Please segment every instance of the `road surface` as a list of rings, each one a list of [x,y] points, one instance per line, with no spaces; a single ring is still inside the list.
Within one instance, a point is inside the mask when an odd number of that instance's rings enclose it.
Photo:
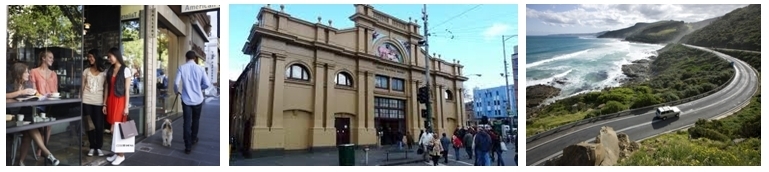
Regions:
[[[677,105],[682,112],[679,118],[671,118],[664,121],[654,119],[654,110],[615,119],[601,121],[572,128],[572,129],[547,136],[531,142],[527,144],[527,153],[526,160],[527,166],[542,165],[548,160],[561,154],[564,147],[583,141],[593,141],[602,126],[609,126],[613,128],[618,132],[625,132],[631,139],[638,140],[654,136],[658,134],[692,125],[699,119],[709,119],[733,112],[744,105],[748,103],[758,87],[759,83],[757,72],[746,63],[737,59],[719,52],[695,46],[685,45],[686,46],[699,49],[713,53],[726,60],[734,62],[735,78],[724,88],[716,93],[695,101],[683,104]]]

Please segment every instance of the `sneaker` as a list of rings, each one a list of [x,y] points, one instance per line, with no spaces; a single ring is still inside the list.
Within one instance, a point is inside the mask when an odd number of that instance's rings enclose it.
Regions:
[[[118,156],[116,155],[118,154],[114,154],[106,159],[108,160],[106,161],[112,162],[116,160]]]
[[[56,159],[52,154],[47,157],[47,158],[50,163],[54,166],[58,166],[60,162],[58,159]]]
[[[117,156],[114,160],[113,162],[112,160],[112,165],[120,165],[125,159],[125,157],[123,156]]]
[[[94,154],[94,149],[90,149],[87,154],[87,156],[92,157]]]
[[[96,148],[98,156],[100,157],[104,156],[104,153],[101,151],[103,150],[97,149]]]

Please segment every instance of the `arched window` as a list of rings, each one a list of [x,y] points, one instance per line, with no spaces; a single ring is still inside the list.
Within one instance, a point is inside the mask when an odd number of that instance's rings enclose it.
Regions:
[[[342,86],[346,86],[351,87],[353,86],[352,77],[349,73],[345,72],[340,72],[336,75],[335,82],[336,84]]]
[[[298,64],[293,64],[286,69],[286,76],[288,79],[299,80],[308,81],[310,80],[309,71],[307,68],[302,65]]]
[[[444,93],[444,98],[447,100],[453,100],[453,95],[451,91],[449,90],[445,90]]]

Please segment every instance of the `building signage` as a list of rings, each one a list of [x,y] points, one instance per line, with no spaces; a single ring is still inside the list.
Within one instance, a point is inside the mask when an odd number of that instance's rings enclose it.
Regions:
[[[397,73],[401,74],[405,73],[404,71],[395,69],[390,67],[380,66],[376,66],[377,69],[385,71]]]
[[[143,5],[121,5],[120,15],[121,21],[126,20],[133,20],[138,19],[140,18],[140,14],[144,7]]]
[[[220,6],[221,5],[181,5],[182,7],[182,13],[188,13],[206,11],[212,11],[219,10]]]

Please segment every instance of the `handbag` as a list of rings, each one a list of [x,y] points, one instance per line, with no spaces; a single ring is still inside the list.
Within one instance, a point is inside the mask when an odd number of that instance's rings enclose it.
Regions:
[[[499,142],[501,150],[504,152],[508,151],[507,145],[503,142]]]
[[[126,118],[127,120],[118,124],[120,127],[120,133],[122,138],[125,139],[126,139],[137,136],[138,134],[138,130],[137,132],[135,121],[127,117]]]
[[[421,144],[420,143],[418,150],[417,149],[417,154],[421,154],[420,155],[424,153],[424,146]]]

